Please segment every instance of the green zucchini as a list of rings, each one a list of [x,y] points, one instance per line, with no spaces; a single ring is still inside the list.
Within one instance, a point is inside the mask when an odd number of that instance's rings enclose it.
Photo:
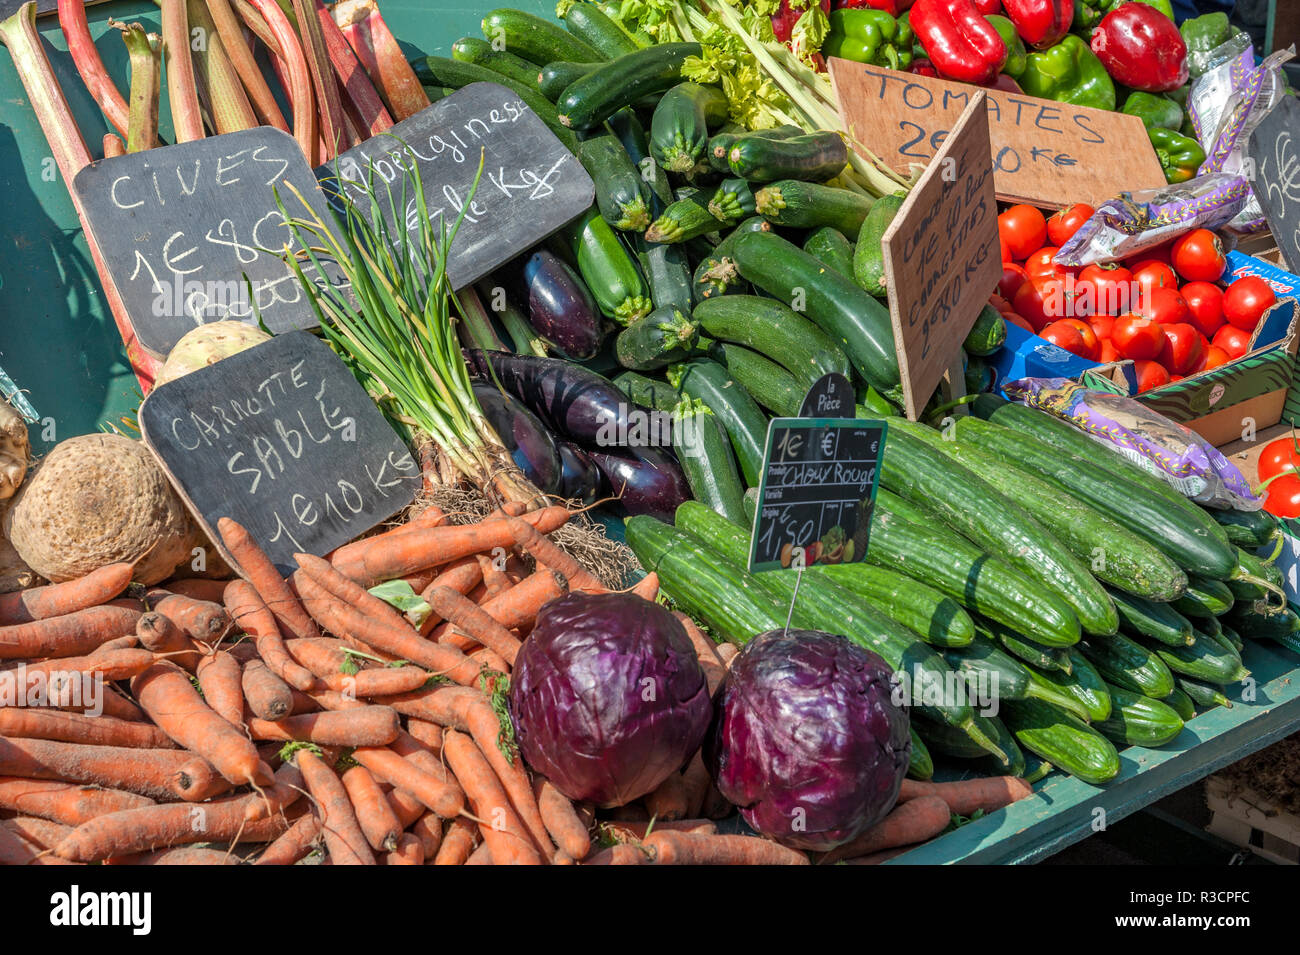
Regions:
[[[425,86],[424,90],[431,103],[435,103],[458,91],[455,88],[443,86]]]
[[[576,260],[578,270],[602,313],[623,325],[628,325],[650,312],[652,307],[643,281],[634,261],[597,208],[593,208],[560,231]]]
[[[608,128],[620,141],[648,188],[651,217],[659,215],[673,200],[672,190],[666,173],[650,154],[647,136],[634,109],[629,106],[616,111],[608,120]]]
[[[586,41],[564,30],[549,20],[516,9],[502,8],[488,13],[481,22],[482,33],[495,47],[507,50],[540,66],[559,60],[569,60],[577,62],[597,62],[607,58]]]
[[[1221,687],[1193,680],[1179,675],[1176,679],[1179,689],[1183,692],[1199,707],[1207,707],[1222,706],[1226,708],[1233,708],[1233,703],[1222,691]]]
[[[1111,710],[1111,700],[1104,680],[1083,654],[1073,647],[1067,651],[1071,658],[1072,672],[1068,674],[1052,669],[1030,669],[1035,681],[1044,681],[1052,686],[1055,692],[1068,698],[1072,703],[1068,706],[1057,704],[1088,722],[1107,719]],[[1055,701],[1040,693],[1028,694],[1051,702]]]
[[[982,357],[990,356],[1004,345],[1007,335],[1005,318],[991,305],[985,305],[981,310],[973,326],[963,342],[963,349],[967,354]]]
[[[692,275],[688,256],[682,245],[647,242],[641,234],[634,239],[637,257],[649,288],[651,299],[656,308],[669,306],[688,313],[692,308],[694,299],[693,294]]]
[[[1032,699],[1020,701],[1008,701],[1000,715],[1021,746],[1081,780],[1094,785],[1100,785],[1114,778],[1120,772],[1120,761],[1117,751],[1111,742],[1077,718],[1048,703]]]
[[[770,295],[804,314],[837,341],[866,384],[873,386],[888,400],[901,402],[902,396],[891,321],[887,309],[848,279],[829,269],[815,258],[781,237],[770,233],[752,233],[741,237],[735,247],[735,257],[741,275]]]
[[[612,59],[643,48],[619,22],[606,14],[597,4],[588,2],[577,2],[571,4],[559,18],[563,20],[566,29],[596,50],[604,57]]]
[[[1111,715],[1106,719],[1095,723],[1093,727],[1114,742],[1151,748],[1158,747],[1170,742],[1182,732],[1184,721],[1175,710],[1165,703],[1119,687],[1110,686],[1109,690],[1112,702]]]
[[[572,83],[599,68],[600,63],[579,63],[563,60],[557,60],[542,67],[533,80],[543,96],[553,103],[557,102],[559,98]]]
[[[844,234],[834,228],[827,226],[813,230],[806,238],[803,245],[803,250],[817,259],[831,269],[843,276],[851,279],[853,274],[852,268],[854,247]]]
[[[1120,634],[1091,638],[1081,646],[1082,653],[1091,662],[1107,683],[1158,699],[1168,696],[1175,686],[1171,670],[1155,651]]]
[[[1236,682],[1249,676],[1249,671],[1244,668],[1238,656],[1210,637],[1202,635],[1190,646],[1172,647],[1163,644],[1153,645],[1151,648],[1170,671],[1195,679],[1218,684]],[[1152,694],[1156,699],[1168,694]]]
[[[1119,613],[1122,627],[1128,631],[1172,645],[1189,645],[1194,639],[1192,624],[1170,604],[1151,601],[1112,587],[1110,593]]]
[[[705,333],[716,340],[744,345],[779,363],[801,382],[804,394],[820,377],[832,372],[848,375],[850,370],[847,360],[831,338],[815,325],[774,299],[742,295],[730,295],[702,300],[694,309],[693,318]]]
[[[933,778],[934,767],[932,758],[924,742],[916,732],[915,726],[909,726],[911,746],[907,776],[913,779],[927,781]]]
[[[1211,618],[1228,611],[1234,603],[1234,592],[1227,583],[1190,574],[1187,591],[1172,603],[1173,608],[1185,616],[1195,618]]]
[[[679,198],[666,208],[650,225],[645,234],[646,241],[662,243],[677,243],[726,228],[727,223],[716,218],[710,213],[707,198],[700,192],[683,198]]]
[[[1210,509],[1208,514],[1223,527],[1231,543],[1244,548],[1259,548],[1275,541],[1281,532],[1277,518],[1264,510],[1252,511]]]
[[[622,391],[631,402],[654,410],[672,412],[682,396],[666,382],[646,377],[631,371],[625,371],[614,377],[611,382]]]
[[[790,124],[769,129],[749,131],[738,128],[729,130],[725,129],[717,133],[710,139],[705,155],[711,168],[719,173],[726,173],[730,171],[728,156],[732,146],[739,140],[754,137],[759,137],[774,140],[788,139],[805,134],[801,128]]]
[[[716,343],[710,351],[711,356],[724,365],[733,379],[750,394],[760,406],[767,409],[776,417],[798,417],[807,390],[796,377],[784,368],[756,351],[734,343]]]
[[[947,647],[964,647],[973,641],[975,632],[972,619],[956,602],[933,588],[905,576],[862,562],[855,561],[836,564],[816,564],[809,572],[826,576],[852,592],[872,601],[889,616],[920,634],[931,645]]]
[[[1195,717],[1196,713],[1195,704],[1191,697],[1180,687],[1176,687],[1172,694],[1160,701],[1171,708],[1185,723]]]
[[[668,378],[673,387],[691,397],[703,401],[721,421],[733,446],[746,485],[754,486],[760,483],[767,431],[767,419],[749,394],[734,381],[723,366],[709,359],[694,359],[669,369]]]
[[[581,163],[594,182],[597,204],[601,214],[613,228],[628,231],[641,232],[648,226],[650,219],[641,176],[619,140],[610,133],[585,139],[581,144],[577,155]]]
[[[731,178],[723,180],[709,201],[707,208],[713,217],[724,222],[734,222],[755,213],[755,198],[748,182],[742,179]]]
[[[964,357],[964,378],[967,395],[973,395],[988,390],[992,387],[995,380],[993,370],[984,358],[966,353]]]
[[[751,487],[746,489],[744,496],[744,502],[746,519],[745,524],[746,527],[752,527],[756,516],[759,494],[759,487]]]
[[[664,91],[681,82],[681,67],[687,57],[703,55],[699,43],[666,43],[635,51],[605,62],[599,68],[574,82],[563,93],[556,103],[561,123],[570,128],[585,129],[598,125],[620,109],[648,95]],[[551,58],[577,60],[582,58],[569,56]]]
[[[622,367],[638,371],[654,370],[682,360],[694,353],[698,337],[697,326],[678,310],[669,305],[654,310],[630,324],[619,333],[615,341],[615,356]]]
[[[730,292],[744,292],[749,285],[740,277],[734,256],[734,247],[740,237],[754,231],[771,232],[772,225],[760,216],[753,216],[743,221],[728,233],[717,246],[700,259],[692,278],[694,297],[697,302],[721,296]]]
[[[687,399],[681,401],[673,413],[673,447],[695,501],[711,509],[730,522],[741,522],[745,519],[742,498],[744,490],[733,453],[724,429],[710,409],[697,399]]]
[[[834,177],[842,171],[848,160],[847,148],[839,132],[823,131],[784,139],[761,136],[748,136],[739,138],[732,143],[728,152],[728,164],[732,174],[751,181],[768,182],[784,179],[821,182]]]
[[[872,204],[872,200],[850,190],[809,182],[786,179],[771,183],[755,192],[755,210],[774,224],[787,227],[813,229],[829,226],[843,233],[857,234]]]
[[[877,200],[862,223],[856,240],[853,264],[853,278],[860,287],[875,297],[884,298],[887,294],[883,253],[883,237],[906,198],[906,193],[894,192]]]
[[[728,116],[728,98],[719,86],[688,82],[681,82],[663,94],[653,112],[650,130],[651,153],[668,171],[683,174],[693,169],[704,155],[709,139],[709,130],[722,124]]]
[[[516,82],[538,88],[538,78],[536,65],[506,50],[496,50],[485,40],[474,37],[464,37],[452,44],[451,52],[453,59],[482,66],[510,78]]]
[[[1011,629],[985,619],[976,622],[977,632],[997,641],[999,645],[1009,653],[1022,661],[1042,669],[1056,670],[1068,674],[1072,672],[1072,660],[1067,648],[1046,646]]]

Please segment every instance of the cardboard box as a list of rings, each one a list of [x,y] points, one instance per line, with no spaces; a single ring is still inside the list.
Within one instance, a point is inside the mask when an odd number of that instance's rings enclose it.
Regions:
[[[1003,347],[984,360],[994,374],[993,387],[999,392],[1005,382],[1027,377],[1062,377],[1076,379],[1089,369],[1098,367],[1097,363],[1073,354],[1020,327],[1008,322],[1006,342]]]
[[[1291,421],[1300,419],[1300,389],[1295,381],[1288,391],[1282,422],[1261,430],[1256,434],[1219,448],[1258,491],[1257,469],[1258,460],[1265,446],[1276,438],[1288,436],[1292,429]],[[1291,608],[1300,612],[1300,519],[1285,519],[1281,521],[1284,532],[1283,546],[1274,563],[1283,576],[1285,589]],[[1271,546],[1261,550],[1261,556],[1269,556],[1272,552]]]

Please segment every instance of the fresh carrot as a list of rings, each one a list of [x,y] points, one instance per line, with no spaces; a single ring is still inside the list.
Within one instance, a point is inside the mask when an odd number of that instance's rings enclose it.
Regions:
[[[403,827],[379,784],[368,770],[358,765],[350,768],[343,773],[342,782],[360,828],[371,848],[377,852],[390,852],[396,849]]]
[[[685,791],[685,817],[695,818],[700,816],[712,781],[707,768],[704,763],[701,752],[697,751],[682,772],[683,787]]]
[[[155,801],[143,795],[115,789],[84,786],[64,782],[14,777],[0,777],[0,808],[46,819],[70,826],[75,826],[100,815],[152,805]]]
[[[355,748],[352,755],[355,760],[379,778],[415,797],[428,808],[446,820],[455,817],[464,809],[465,797],[459,786],[445,781],[418,768],[389,747],[363,747]]]
[[[34,816],[20,815],[0,823],[20,838],[41,850],[51,849],[70,833],[74,827]]]
[[[424,864],[426,856],[423,842],[415,835],[408,833],[403,833],[399,838],[395,847],[384,855],[382,859],[382,864],[388,866],[404,865],[419,866]]]
[[[367,552],[386,548],[403,535],[419,530],[439,526],[445,523],[446,516],[437,506],[431,506],[413,517],[405,523],[394,526],[376,534],[342,545],[326,556],[331,563],[345,563],[359,559]]]
[[[599,594],[609,592],[602,582],[587,570],[574,558],[563,551],[533,525],[519,518],[512,518],[508,522],[516,545],[524,550],[536,560],[539,565],[556,571],[566,578],[571,590]]]
[[[245,806],[245,819],[249,822],[263,820],[282,813],[295,804],[305,785],[300,769],[292,762],[282,762],[275,772],[274,784],[257,794],[260,798],[253,800]]]
[[[680,611],[673,614],[682,625],[695,650],[698,659],[705,674],[709,692],[711,696],[726,675],[726,667],[718,651],[718,645],[704,634],[690,617]]]
[[[292,865],[308,855],[320,837],[321,825],[319,817],[314,814],[308,814],[299,818],[279,837],[267,846],[256,861],[256,865]]]
[[[0,739],[0,774],[122,789],[157,798],[183,797],[187,781],[180,778],[183,771],[194,758],[193,754],[177,749],[146,749],[92,745],[26,738]]]
[[[486,840],[476,847],[465,861],[464,865],[491,865],[495,864],[492,857],[491,848]]]
[[[477,606],[465,597],[448,588],[433,586],[426,593],[426,599],[435,612],[464,633],[503,658],[509,666],[513,665],[521,645],[520,641],[481,607]]]
[[[734,644],[728,643],[717,644],[716,652],[723,662],[724,666],[729,667],[739,653],[739,649]]]
[[[234,727],[242,727],[245,703],[242,687],[242,672],[238,661],[226,650],[218,650],[204,656],[199,662],[195,672],[203,695],[202,700],[207,706]]]
[[[0,707],[0,736],[11,738],[33,738],[75,743],[149,749],[166,749],[175,747],[175,743],[160,730],[151,724],[129,722],[107,717],[92,717],[48,709],[24,707]]]
[[[274,674],[262,660],[256,659],[248,662],[242,668],[241,683],[244,699],[252,713],[263,720],[277,720],[287,715],[292,707],[292,690],[289,685]]]
[[[853,840],[824,854],[819,861],[824,864],[875,853],[883,850],[925,841],[942,832],[950,822],[951,814],[948,804],[937,795],[923,795],[899,804],[881,821]]]
[[[435,753],[408,733],[399,730],[397,736],[390,745],[391,749],[421,771],[449,784],[457,784],[443,761],[441,749]]]
[[[541,775],[533,778],[533,789],[541,817],[556,846],[572,859],[581,860],[587,856],[591,847],[590,834],[575,812],[572,802]]]
[[[482,569],[477,559],[477,555],[471,555],[451,562],[441,567],[438,574],[433,578],[431,585],[448,587],[462,594],[467,594],[482,581]]]
[[[149,651],[140,649],[124,649],[91,653],[83,657],[64,657],[35,662],[21,662],[13,669],[0,672],[0,699],[21,700],[39,696],[53,705],[66,705],[79,700],[93,706],[98,680],[104,683],[131,678],[151,666],[155,658]]]
[[[176,795],[187,802],[202,802],[214,796],[226,793],[232,788],[231,783],[221,776],[212,765],[200,757],[194,756],[180,767],[174,775],[174,786]]]
[[[0,595],[0,624],[8,625],[24,623],[66,615],[100,605],[118,596],[130,583],[134,565],[130,563],[115,563],[104,566],[78,579]]]
[[[507,630],[531,628],[542,606],[568,592],[568,582],[560,573],[546,568],[540,568],[501,596],[492,598],[481,608]]]
[[[270,770],[260,761],[254,745],[238,730],[199,697],[185,673],[173,664],[159,662],[135,678],[131,685],[138,702],[158,726],[177,743],[210,762],[227,780],[238,785],[251,781],[260,785],[270,785]]]
[[[478,844],[479,834],[477,827],[470,821],[461,816],[451,820],[446,826],[440,846],[434,857],[433,865],[464,865]]]
[[[497,864],[541,864],[543,860],[487,759],[471,737],[453,730],[444,734],[444,757],[464,790],[473,815],[479,820],[480,831]]]
[[[32,864],[39,853],[25,841],[6,827],[0,824],[0,865],[7,866],[11,865],[22,866]]]
[[[649,853],[653,864],[662,865],[810,865],[808,857],[803,853],[764,839],[737,835],[712,835],[657,829],[650,832],[642,844]]]
[[[515,583],[505,574],[504,563],[504,551],[498,551],[499,557],[482,554],[474,555],[480,566],[486,591],[489,596],[495,596],[512,587]]]
[[[426,747],[436,756],[440,756],[443,743],[443,731],[442,727],[432,722],[416,718],[407,718],[407,732],[422,745]]]
[[[904,779],[899,794],[899,802],[907,802],[921,797],[932,796],[943,799],[953,814],[968,816],[978,811],[992,812],[1033,794],[1032,785],[1017,777],[998,776],[940,783],[926,782]]]
[[[628,843],[620,843],[601,850],[593,854],[582,863],[586,865],[640,865],[648,862],[647,855],[645,851],[639,847]]]
[[[237,627],[254,638],[259,655],[269,668],[286,683],[299,690],[307,690],[315,683],[313,674],[293,660],[286,648],[285,642],[276,619],[253,586],[242,579],[227,583],[223,597],[223,602]]]
[[[202,847],[180,847],[143,854],[134,864],[145,866],[153,866],[238,865],[240,860],[237,856],[224,851]]]
[[[285,580],[247,530],[234,520],[223,517],[218,522],[218,530],[225,545],[237,563],[242,575],[252,586],[279,623],[282,633],[286,636],[305,638],[320,636],[319,631]]]
[[[393,788],[385,782],[381,787],[385,792],[385,796],[394,814],[397,818],[403,830],[409,828],[414,822],[427,814],[433,815],[435,819],[439,818],[429,810],[418,800],[404,791]]]
[[[629,592],[646,600],[652,602],[656,600],[659,592],[660,584],[658,574],[652,571],[645,576],[632,587]]]
[[[224,592],[230,581],[205,578],[179,578],[167,582],[161,585],[162,588],[172,593],[204,601],[220,604],[224,603]]]
[[[437,685],[386,698],[384,702],[406,716],[424,720],[445,728],[449,727],[468,731],[468,722],[465,716],[466,708],[482,700],[482,693],[470,687]]]
[[[97,647],[90,655],[92,656],[121,649],[139,649],[141,646],[138,636],[130,634],[106,642]]]
[[[717,825],[713,820],[696,818],[673,820],[613,821],[600,823],[600,827],[607,835],[621,841],[642,841],[650,832],[661,830],[707,835],[717,834]]]
[[[349,694],[357,698],[364,698],[405,693],[423,686],[429,679],[428,672],[416,666],[362,668],[354,673],[345,672],[349,657],[344,651],[345,645],[341,641],[319,638],[312,640],[293,640],[286,643],[288,653],[313,675],[313,685],[304,689],[326,689]]]
[[[278,721],[271,721],[250,717],[247,725],[253,740],[303,741],[328,746],[383,746],[393,742],[399,731],[398,713],[389,707],[364,705],[351,711],[311,713],[285,717]]]
[[[372,548],[352,557],[331,560],[332,565],[343,574],[367,588],[387,580],[401,577],[478,553],[489,552],[495,547],[510,548],[514,543],[508,521],[496,520],[470,525],[447,525],[430,528],[422,528],[399,535],[385,546]]]
[[[688,802],[689,798],[681,773],[674,771],[653,791],[646,795],[644,799],[647,810],[653,818],[669,821],[684,818],[688,813]]]
[[[149,722],[147,715],[133,702],[112,688],[106,687],[104,692],[96,702],[96,708],[102,710],[102,715],[122,720],[134,722]],[[74,712],[84,712],[88,707],[62,707]]]
[[[155,653],[176,655],[178,660],[191,669],[195,667],[200,652],[188,635],[168,617],[155,611],[150,611],[141,615],[136,623],[135,635],[143,647]],[[187,651],[189,655],[181,655]]]
[[[134,632],[141,611],[105,604],[54,618],[0,627],[0,659],[24,659],[77,656],[90,653],[103,643]]]
[[[231,627],[231,617],[220,603],[199,600],[160,589],[152,589],[146,593],[146,600],[150,609],[167,617],[194,641],[206,644],[215,644],[225,636]]]
[[[410,827],[409,832],[421,841],[425,860],[431,861],[435,859],[439,852],[443,841],[443,821],[435,814],[428,812],[419,817]]]
[[[331,861],[336,865],[375,865],[375,859],[358,822],[344,785],[332,768],[319,756],[306,748],[295,753],[294,757],[303,776],[308,791],[314,800],[322,821],[322,833]]]
[[[392,605],[377,597],[336,570],[328,561],[306,554],[296,554],[295,559],[299,566],[299,572],[310,577],[325,590],[354,608],[366,617],[400,629],[409,629],[409,623]]]

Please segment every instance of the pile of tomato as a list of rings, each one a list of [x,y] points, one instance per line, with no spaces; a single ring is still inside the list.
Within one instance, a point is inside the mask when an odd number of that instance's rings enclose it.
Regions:
[[[1055,263],[1055,253],[1095,212],[1091,206],[1078,202],[1047,217],[1033,205],[1013,205],[999,215],[998,226],[1004,272],[996,293],[990,300],[1006,319],[1085,359],[1103,363],[1131,359],[1134,363],[1140,391],[1146,391],[1242,357],[1263,315],[1276,301],[1272,288],[1258,276],[1245,276],[1224,284],[1226,256],[1216,233],[1198,228],[1119,263],[1072,268]]]

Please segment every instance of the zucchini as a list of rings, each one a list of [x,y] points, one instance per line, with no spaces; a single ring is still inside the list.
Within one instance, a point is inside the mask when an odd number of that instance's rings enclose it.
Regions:
[[[677,199],[662,212],[650,225],[645,234],[646,241],[661,243],[680,243],[696,237],[725,229],[728,224],[716,218],[710,213],[707,199],[701,191],[689,196]]]
[[[1230,542],[1242,548],[1259,548],[1276,541],[1281,532],[1280,524],[1275,516],[1263,510],[1253,511],[1227,510],[1210,509],[1208,514],[1224,528]]]
[[[1180,687],[1176,687],[1172,694],[1160,701],[1171,708],[1185,723],[1195,717],[1196,713],[1195,704],[1191,697]]]
[[[846,189],[797,180],[785,179],[771,183],[755,192],[755,210],[775,224],[787,227],[813,229],[829,226],[843,233],[857,234],[872,205],[872,199]]]
[[[1176,679],[1179,689],[1184,693],[1199,707],[1207,707],[1222,706],[1226,708],[1233,708],[1233,703],[1222,691],[1221,687],[1199,682],[1179,675]]]
[[[694,352],[698,337],[697,326],[671,305],[655,310],[633,322],[619,333],[615,341],[615,355],[620,365],[625,368],[640,371],[657,369],[684,359]]]
[[[650,312],[652,306],[643,281],[635,263],[597,208],[593,207],[560,231],[576,260],[578,270],[602,313],[623,325],[628,325]]]
[[[1182,732],[1184,721],[1175,710],[1165,703],[1118,687],[1109,687],[1113,708],[1109,717],[1094,724],[1095,728],[1114,742],[1151,748],[1158,747],[1170,742]]]
[[[728,98],[719,86],[688,82],[678,83],[661,97],[652,114],[650,133],[651,153],[668,171],[683,174],[692,170],[704,155],[709,139],[709,129],[719,127],[728,117]]]
[[[569,60],[577,62],[597,62],[607,58],[586,41],[564,30],[549,20],[516,9],[502,8],[488,13],[481,22],[482,33],[495,47],[507,50],[540,66],[559,60]]]
[[[1020,701],[1008,701],[1001,715],[1002,720],[1012,732],[1021,746],[1068,773],[1090,784],[1099,785],[1112,779],[1120,772],[1120,760],[1115,747],[1103,736],[1075,717],[1048,703],[1033,699]]]
[[[927,781],[933,778],[934,767],[932,758],[922,739],[917,735],[915,726],[908,726],[911,738],[911,746],[907,776],[913,779]]]
[[[1109,634],[1118,630],[1118,614],[1109,596],[1084,565],[1016,502],[995,490],[977,474],[946,457],[920,435],[935,433],[923,425],[897,418],[890,421],[881,468],[881,483],[893,492],[917,502],[922,502],[951,528],[992,553],[998,554],[1026,575],[1055,590],[1074,611],[1086,633]]]
[[[1175,686],[1173,676],[1169,668],[1156,652],[1120,634],[1091,639],[1081,645],[1082,653],[1094,666],[1108,684],[1159,699],[1168,696]]]
[[[829,268],[843,276],[851,279],[853,274],[852,268],[854,247],[844,234],[834,228],[827,226],[812,231],[804,241],[803,250],[817,259]]]
[[[1072,661],[1067,648],[1047,646],[1012,630],[988,620],[979,620],[977,624],[977,632],[997,641],[999,645],[1012,655],[1023,661],[1041,669],[1057,670],[1067,674],[1072,673]]]
[[[1249,676],[1249,671],[1244,668],[1239,657],[1210,637],[1202,635],[1190,646],[1172,647],[1162,644],[1152,646],[1153,650],[1170,671],[1198,680],[1219,684],[1236,682]],[[1168,694],[1152,694],[1157,699]]]
[[[1112,588],[1110,592],[1119,613],[1122,627],[1126,630],[1173,646],[1190,644],[1195,640],[1192,624],[1171,605],[1152,601]]]
[[[599,67],[600,63],[577,63],[565,60],[557,60],[542,67],[533,79],[534,83],[548,100],[555,103],[567,88],[574,82],[592,72]]]
[[[729,168],[734,175],[751,181],[768,182],[784,179],[822,182],[835,176],[842,171],[848,160],[847,148],[839,133],[831,130],[786,138],[775,138],[760,135],[740,137],[732,143],[727,155]]]
[[[656,216],[673,201],[672,190],[666,173],[650,154],[647,136],[633,108],[625,107],[615,112],[608,120],[608,127],[623,146],[648,189],[651,217]]]
[[[1007,338],[1006,321],[993,305],[986,304],[981,310],[973,326],[963,342],[963,349],[969,355],[984,357],[991,355],[1003,346]]]
[[[809,572],[825,576],[854,593],[871,601],[887,615],[918,633],[928,644],[946,647],[964,647],[973,641],[975,633],[972,619],[956,602],[933,588],[905,576],[863,562],[847,562],[838,564],[816,564]]]
[[[620,141],[610,133],[589,138],[582,142],[578,151],[578,159],[594,181],[597,204],[601,214],[612,227],[626,231],[642,232],[648,226],[650,219],[641,176]]]
[[[710,354],[724,365],[734,380],[750,394],[760,406],[766,408],[776,417],[798,417],[807,390],[794,375],[781,366],[755,351],[734,343],[719,343],[712,348]]]
[[[494,71],[515,81],[536,89],[539,85],[536,65],[506,50],[496,50],[485,40],[474,37],[464,37],[452,44],[451,53],[453,59],[463,62],[472,63]]]
[[[604,57],[612,59],[632,52],[643,47],[622,26],[619,22],[606,14],[597,4],[588,2],[577,2],[571,4],[565,12],[559,16],[568,31],[589,45]]]
[[[960,677],[972,698],[984,703],[1005,699],[1025,699],[1030,693],[1030,680],[1028,668],[1022,662],[1005,652],[993,641],[982,635],[976,635],[968,646],[944,647],[940,652],[944,660]]]
[[[735,247],[735,258],[741,275],[768,294],[804,314],[837,341],[866,384],[875,387],[886,399],[900,403],[902,398],[891,320],[887,309],[848,279],[829,269],[815,258],[783,238],[770,233],[752,233],[741,237]]]
[[[746,519],[745,526],[752,528],[756,516],[759,493],[759,488],[755,487],[751,487],[746,489],[743,500],[744,502]]]
[[[860,287],[873,296],[883,298],[887,295],[883,249],[883,237],[906,198],[906,193],[896,192],[876,200],[857,233],[853,263],[853,278]]]
[[[1174,609],[1187,617],[1202,618],[1211,618],[1228,611],[1234,603],[1234,592],[1227,583],[1190,574],[1187,591],[1171,603]]]
[[[632,403],[655,410],[669,412],[673,411],[682,396],[666,382],[646,377],[631,371],[625,371],[614,377],[611,382],[622,391]]]
[[[739,140],[752,137],[760,137],[774,140],[787,139],[804,135],[804,131],[799,127],[791,125],[785,125],[762,130],[749,131],[739,128],[720,131],[709,140],[706,156],[709,165],[715,172],[726,173],[730,171],[728,157],[731,147]]]
[[[755,213],[755,198],[748,182],[742,179],[731,178],[723,180],[708,202],[708,211],[715,219],[725,222],[734,222]]]
[[[815,325],[774,299],[742,295],[731,295],[706,299],[696,306],[692,316],[705,333],[716,340],[744,345],[779,363],[801,382],[804,394],[820,377],[833,371],[848,376],[850,370],[848,362],[833,340]]]
[[[557,102],[560,122],[568,128],[586,129],[600,124],[620,109],[648,95],[665,91],[681,81],[681,66],[687,57],[703,55],[699,43],[669,43],[638,50],[605,62],[594,71],[578,79],[566,89]],[[582,57],[557,56],[550,59],[578,60]]]
[[[638,235],[634,240],[637,257],[649,288],[651,299],[656,308],[670,306],[684,312],[690,312],[694,301],[691,269],[685,249],[681,245],[646,242],[644,236]]]
[[[738,463],[747,486],[755,486],[760,483],[767,431],[767,420],[751,396],[733,380],[723,366],[709,359],[693,359],[668,370],[669,381],[678,391],[704,402],[718,417],[725,429],[735,451]]]
[[[673,446],[695,501],[711,509],[731,523],[745,520],[742,496],[744,492],[733,453],[723,428],[711,410],[697,399],[683,399],[673,413]]]
[[[1036,686],[1042,682],[1050,684],[1055,693],[1068,699],[1071,705],[1057,704],[1088,722],[1105,719],[1109,716],[1112,704],[1106,684],[1097,671],[1076,648],[1069,648],[1068,652],[1071,658],[1072,672],[1068,674],[1052,669],[1030,669]],[[1040,692],[1028,695],[1051,702],[1056,702]]]
[[[741,236],[756,231],[771,232],[772,225],[758,215],[743,221],[728,233],[712,251],[700,259],[692,278],[694,298],[697,302],[720,296],[732,291],[745,291],[749,285],[740,277],[734,258],[734,246]]]

